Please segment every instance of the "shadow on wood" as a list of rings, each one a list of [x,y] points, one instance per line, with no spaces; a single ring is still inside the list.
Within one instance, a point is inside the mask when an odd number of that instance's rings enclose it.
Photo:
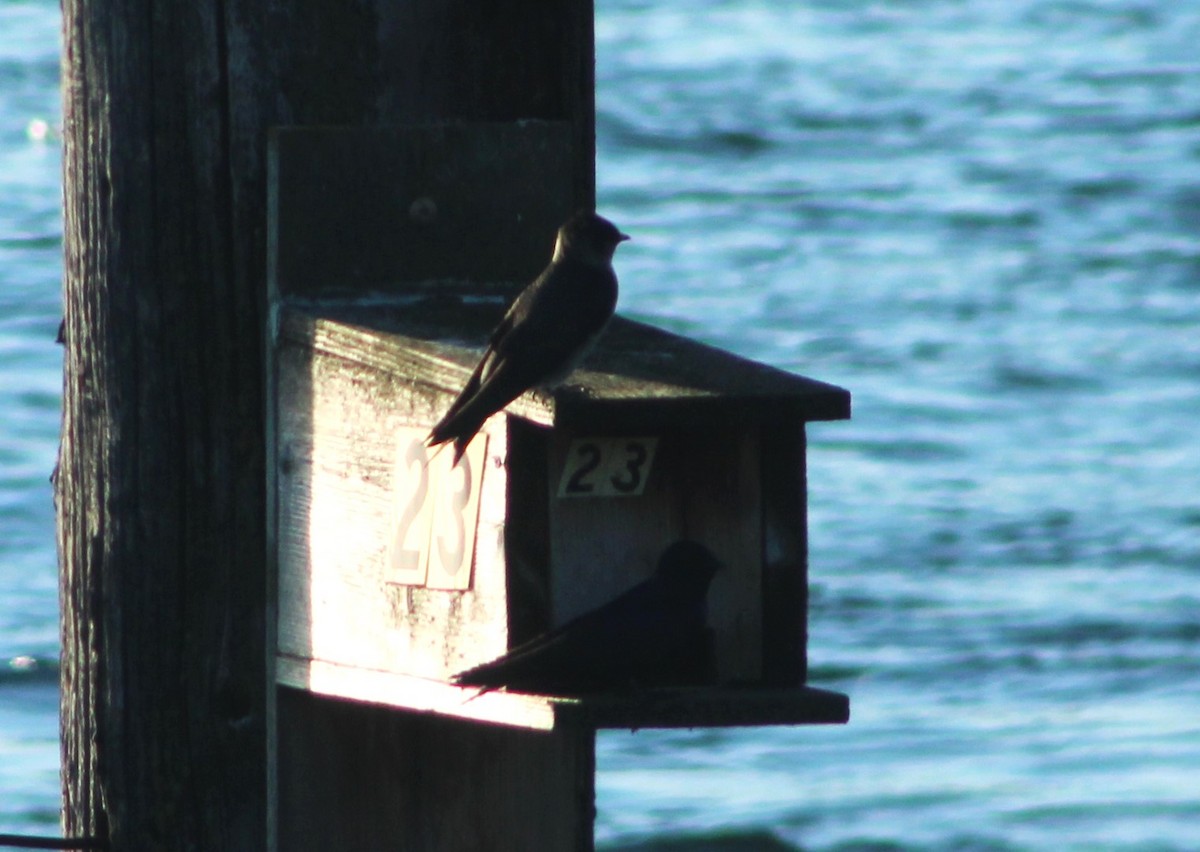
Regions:
[[[586,729],[544,733],[501,728],[434,716],[400,712],[391,708],[323,698],[284,688],[279,695],[280,712],[293,722],[280,730],[279,761],[290,770],[279,779],[279,848],[292,851],[383,852],[390,849],[448,852],[590,849],[594,808],[594,735]]]

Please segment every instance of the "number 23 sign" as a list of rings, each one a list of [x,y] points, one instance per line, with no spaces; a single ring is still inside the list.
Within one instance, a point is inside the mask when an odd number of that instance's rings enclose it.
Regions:
[[[643,492],[652,467],[658,439],[645,437],[614,437],[610,438],[587,438],[573,440],[569,448],[557,494],[558,498],[573,497],[607,497],[640,496]]]
[[[470,589],[480,491],[486,457],[487,434],[478,435],[455,466],[449,449],[437,451],[425,446],[426,429],[406,428],[399,430],[394,476],[395,509],[387,547],[387,581],[396,584],[453,590]],[[581,438],[571,442],[557,493],[560,498],[641,496],[651,471],[658,438]]]
[[[486,456],[487,435],[481,434],[471,443],[457,465],[452,464],[452,451],[448,446],[440,451],[425,446],[426,429],[400,429],[394,475],[396,502],[396,512],[390,533],[387,557],[387,580],[392,583],[442,589],[466,590],[470,587],[480,489]]]

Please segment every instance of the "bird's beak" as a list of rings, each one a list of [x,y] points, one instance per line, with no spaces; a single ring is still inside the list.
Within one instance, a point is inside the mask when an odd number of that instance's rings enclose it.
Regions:
[[[632,238],[628,235],[623,233],[619,233],[618,237],[618,241],[621,242],[626,241]]]

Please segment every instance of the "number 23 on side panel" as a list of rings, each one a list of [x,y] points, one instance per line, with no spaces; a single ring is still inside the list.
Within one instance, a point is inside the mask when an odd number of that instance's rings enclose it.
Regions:
[[[569,448],[557,492],[558,498],[577,497],[607,497],[640,496],[643,492],[653,464],[658,439],[651,437],[606,437],[602,438],[584,438],[573,440]]]
[[[397,457],[394,472],[395,513],[387,548],[387,582],[398,584],[462,590],[470,588],[480,488],[486,456],[487,434],[480,434],[469,446],[457,465],[452,465],[452,452],[438,452],[425,446],[426,429],[406,428],[398,432]]]

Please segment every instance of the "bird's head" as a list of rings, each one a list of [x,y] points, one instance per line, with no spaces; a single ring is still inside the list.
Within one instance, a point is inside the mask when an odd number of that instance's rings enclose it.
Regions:
[[[685,589],[702,597],[707,594],[708,588],[713,578],[722,565],[713,553],[703,545],[689,540],[679,540],[668,546],[659,559],[656,574],[660,579],[675,588]]]
[[[622,232],[610,221],[588,210],[580,210],[559,228],[553,259],[558,260],[565,257],[596,265],[607,265],[611,263],[613,255],[618,245],[631,237]]]

